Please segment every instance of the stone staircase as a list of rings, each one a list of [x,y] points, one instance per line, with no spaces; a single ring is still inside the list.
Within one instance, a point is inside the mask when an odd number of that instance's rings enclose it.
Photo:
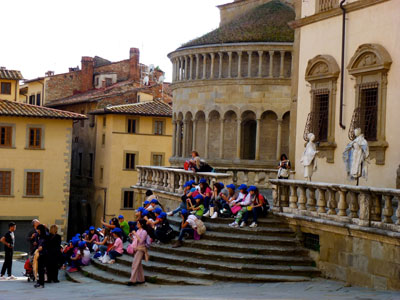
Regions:
[[[171,244],[154,244],[149,252],[151,259],[147,262],[143,261],[146,281],[161,284],[209,285],[217,281],[244,282],[283,282],[306,281],[320,274],[318,269],[314,267],[314,263],[308,256],[308,250],[303,248],[293,232],[282,219],[270,215],[268,218],[260,219],[258,228],[232,228],[228,226],[232,219],[214,219],[206,218],[205,222],[207,231],[200,241],[186,240],[181,248],[172,248]],[[103,282],[125,284],[129,281],[131,269],[132,257],[126,254],[116,260],[115,265],[103,264],[96,259],[92,259],[92,264],[82,269],[84,275]],[[174,229],[178,229],[180,218],[170,218],[169,220]]]

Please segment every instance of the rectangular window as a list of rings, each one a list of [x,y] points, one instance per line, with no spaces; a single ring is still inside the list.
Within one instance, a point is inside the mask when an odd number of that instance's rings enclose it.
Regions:
[[[81,177],[82,173],[82,153],[78,153],[78,175],[80,175]]]
[[[39,92],[36,96],[36,105],[39,106],[41,105],[41,95]]]
[[[108,87],[112,85],[112,78],[107,78],[105,79],[106,83],[106,87]]]
[[[105,143],[105,134],[102,134],[102,144],[104,147]]]
[[[11,195],[11,171],[0,171],[0,195]]]
[[[326,142],[328,139],[328,135],[329,113],[329,91],[325,90],[317,90],[313,92],[314,98],[313,108],[314,116],[315,120],[313,125],[316,138],[317,141],[322,142]]]
[[[128,119],[127,130],[128,133],[136,133],[136,120],[134,119]]]
[[[41,147],[41,139],[42,129],[40,128],[29,128],[29,148],[40,149]]]
[[[132,153],[126,153],[125,156],[125,169],[130,170],[134,170],[135,168],[135,157],[136,155]]]
[[[11,95],[11,83],[7,82],[2,82],[1,85],[1,94]]]
[[[162,121],[157,121],[157,119],[154,123],[154,134],[157,135],[161,135],[163,134],[163,130],[164,122]]]
[[[39,172],[27,172],[26,177],[26,195],[29,196],[39,196],[40,194],[40,177],[41,173]]]
[[[126,209],[133,209],[134,203],[134,191],[123,191],[124,195],[123,196],[123,208]]]
[[[11,147],[12,145],[12,127],[8,126],[1,126],[0,129],[0,147]]]
[[[103,116],[103,127],[106,127],[106,116]]]
[[[35,105],[35,95],[30,95],[29,98],[29,104],[34,105]]]
[[[366,141],[377,141],[377,132],[378,100],[378,87],[376,86],[374,87],[370,86],[368,87],[361,87],[360,95],[361,99],[360,103],[361,115],[361,130],[364,134]]]
[[[163,155],[161,154],[153,154],[152,156],[153,166],[163,166]]]
[[[93,153],[89,153],[89,171],[88,175],[91,179],[93,176],[93,157],[94,159]]]

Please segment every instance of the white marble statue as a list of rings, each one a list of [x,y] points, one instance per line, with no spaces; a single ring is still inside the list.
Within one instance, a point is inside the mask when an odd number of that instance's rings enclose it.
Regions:
[[[367,179],[368,173],[369,148],[368,143],[361,132],[360,127],[354,130],[356,138],[347,145],[343,154],[343,159],[345,163],[346,167],[346,171],[348,176],[351,180],[357,180],[361,177]]]
[[[309,133],[307,136],[308,142],[305,149],[301,159],[300,161],[301,163],[304,167],[304,177],[305,177],[307,181],[311,181],[311,178],[313,174],[317,169],[316,155],[318,152],[316,149],[316,144],[314,143],[315,137],[314,133]]]

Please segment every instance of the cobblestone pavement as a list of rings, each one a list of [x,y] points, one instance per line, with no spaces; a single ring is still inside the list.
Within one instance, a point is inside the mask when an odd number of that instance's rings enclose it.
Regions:
[[[16,281],[0,281],[0,299],[21,300],[29,300],[94,299],[166,299],[191,299],[195,300],[206,299],[277,299],[332,300],[336,299],[369,300],[400,300],[400,292],[377,291],[370,289],[354,287],[344,287],[342,282],[320,279],[316,279],[310,282],[290,283],[246,284],[235,283],[217,284],[210,286],[166,286],[149,284],[133,287],[106,284],[87,280],[87,283],[77,283],[66,281],[64,274],[60,274],[61,284],[47,284],[44,289],[33,289],[33,283],[28,283],[24,277],[20,277]],[[13,274],[19,277],[23,271],[23,262],[14,261]]]

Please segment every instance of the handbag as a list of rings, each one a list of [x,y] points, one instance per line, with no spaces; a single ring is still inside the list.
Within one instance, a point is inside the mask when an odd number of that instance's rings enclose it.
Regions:
[[[196,232],[199,234],[197,235],[201,235],[205,233],[206,232],[206,228],[204,224],[200,219],[196,219],[195,222],[197,231],[196,229]]]
[[[232,207],[231,206],[231,210],[233,214],[237,214],[242,208],[240,205],[236,205]]]
[[[289,176],[289,174],[288,169],[284,168],[280,168],[278,171],[278,177],[288,178]]]
[[[133,242],[130,244],[128,246],[126,250],[128,254],[132,254],[130,255],[134,254],[135,250],[136,250],[137,246],[138,243],[136,238],[134,238]]]

